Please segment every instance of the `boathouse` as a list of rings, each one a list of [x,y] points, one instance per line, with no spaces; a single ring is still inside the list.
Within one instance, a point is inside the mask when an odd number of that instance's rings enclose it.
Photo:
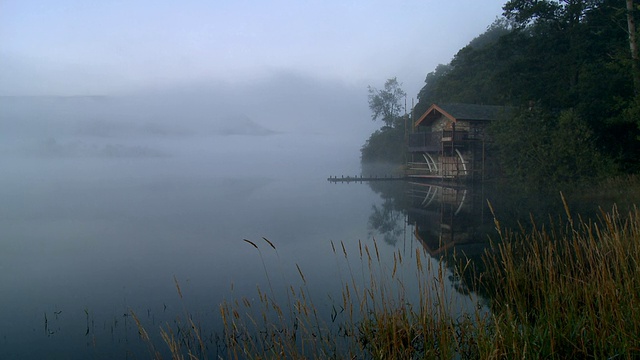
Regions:
[[[478,181],[485,178],[486,145],[489,141],[486,130],[490,122],[497,119],[505,114],[505,107],[473,104],[433,104],[413,123],[413,132],[409,135],[408,142],[409,157],[407,167],[407,176],[417,178],[428,178],[448,180]]]

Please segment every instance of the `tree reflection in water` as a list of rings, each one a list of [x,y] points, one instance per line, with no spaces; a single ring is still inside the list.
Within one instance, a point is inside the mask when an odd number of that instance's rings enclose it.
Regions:
[[[369,236],[374,237],[377,235],[383,239],[385,243],[395,246],[400,239],[404,237],[406,228],[406,217],[407,211],[406,183],[403,181],[374,181],[368,183],[374,192],[378,193],[382,199],[382,204],[372,206],[372,212],[369,217]]]
[[[402,226],[404,222],[404,213],[393,208],[393,203],[388,199],[383,202],[382,206],[374,205],[372,207],[372,212],[369,218],[370,236],[374,235],[372,230],[374,230],[381,234],[384,241],[390,245],[394,246],[398,241],[398,240],[403,233],[404,227]]]

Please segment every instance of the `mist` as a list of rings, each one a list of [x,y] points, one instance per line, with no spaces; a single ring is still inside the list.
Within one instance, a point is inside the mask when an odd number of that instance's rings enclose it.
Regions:
[[[88,308],[97,323],[112,321],[130,308],[156,309],[154,315],[172,317],[176,308],[172,278],[189,279],[194,310],[215,308],[227,294],[230,283],[236,284],[237,291],[252,292],[262,279],[258,262],[245,260],[256,254],[241,239],[271,238],[288,262],[301,262],[326,274],[333,264],[317,255],[330,253],[329,239],[366,237],[368,211],[375,196],[367,186],[357,188],[337,187],[326,180],[328,176],[360,173],[360,148],[376,125],[369,118],[366,89],[289,74],[281,74],[250,83],[236,84],[203,82],[110,96],[0,96],[0,227],[2,231],[0,259],[0,285],[6,290],[0,320],[4,325],[0,358],[43,358],[59,348],[82,347],[85,342],[85,312]],[[102,351],[119,358],[127,344],[118,340],[127,335],[120,332],[112,342],[103,342]],[[58,321],[52,332],[33,334],[33,329],[41,326],[43,312]],[[114,336],[95,328],[99,342]],[[43,346],[31,349],[29,342],[37,342]]]
[[[310,169],[325,171],[316,175],[330,175],[334,163],[335,171],[346,171],[345,166],[355,167],[350,172],[358,173],[359,148],[376,125],[370,119],[366,103],[366,89],[352,87],[335,82],[321,81],[292,74],[280,74],[254,82],[241,84],[209,83],[186,84],[169,88],[140,91],[118,96],[68,96],[0,97],[0,129],[4,162],[13,162],[16,167],[24,166],[26,161],[58,162],[64,159],[82,160],[94,167],[105,161],[137,162],[136,168],[153,172],[153,166],[159,166],[158,177],[169,173],[182,174],[191,166],[205,173],[232,176],[270,176],[307,171],[304,164],[315,163]]]

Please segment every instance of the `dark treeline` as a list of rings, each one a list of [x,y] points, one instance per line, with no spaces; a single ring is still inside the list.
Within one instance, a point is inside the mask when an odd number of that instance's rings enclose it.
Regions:
[[[636,173],[640,171],[640,104],[633,78],[640,78],[634,52],[635,30],[633,26],[639,6],[621,0],[511,0],[505,4],[503,17],[497,20],[483,33],[458,52],[449,64],[439,66],[427,76],[413,113],[418,118],[432,103],[466,103],[510,106],[517,110],[512,115],[492,125],[499,176],[531,182],[546,182],[567,183],[579,179],[596,178],[621,173]],[[377,160],[399,161],[402,157],[396,141],[404,138],[405,112],[395,111],[395,119],[384,119],[385,126],[371,136],[362,149],[362,162]],[[376,116],[376,101],[384,98],[395,85],[388,81],[384,90],[370,89],[369,105]],[[390,102],[400,99],[385,97]]]

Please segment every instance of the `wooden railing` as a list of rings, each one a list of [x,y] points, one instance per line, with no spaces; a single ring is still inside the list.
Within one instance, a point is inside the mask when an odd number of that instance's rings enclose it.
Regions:
[[[468,139],[468,131],[442,131],[438,132],[425,132],[410,134],[409,136],[408,143],[409,151],[421,151],[430,152],[441,151],[443,143],[457,142],[462,143]]]
[[[444,142],[448,141],[461,142],[465,140],[468,140],[468,132],[466,131],[442,131],[442,141]]]
[[[408,143],[409,151],[437,151],[441,149],[442,136],[441,132],[435,132],[429,133],[425,132],[423,133],[418,133],[410,134]]]

